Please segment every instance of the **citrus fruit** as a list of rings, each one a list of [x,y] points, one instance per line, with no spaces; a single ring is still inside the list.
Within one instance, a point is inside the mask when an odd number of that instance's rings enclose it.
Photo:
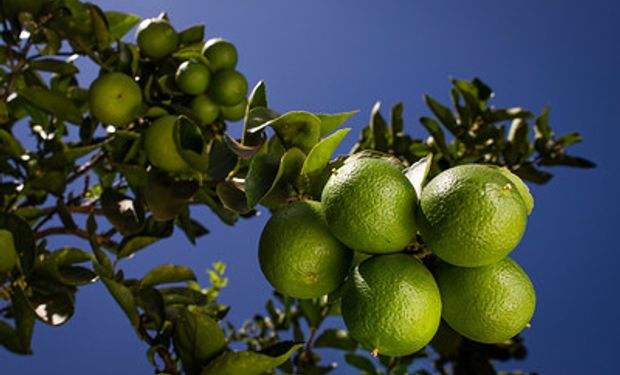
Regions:
[[[229,70],[234,69],[237,63],[237,50],[233,44],[221,38],[212,38],[206,42],[202,50],[203,54],[209,61],[209,66],[214,73],[221,70]]]
[[[267,279],[276,290],[288,296],[299,298],[315,298],[330,293],[340,285],[348,273],[352,258],[352,252],[334,238],[329,232],[320,203],[315,201],[298,201],[290,204],[275,212],[266,225],[261,235],[259,243],[259,260],[261,269]]]
[[[244,76],[236,70],[225,70],[215,73],[211,80],[210,89],[211,97],[218,103],[224,106],[233,106],[241,102],[246,97],[248,89],[248,85]]]
[[[247,103],[248,105],[247,99],[243,99],[239,104],[232,106],[225,106],[221,107],[221,112],[224,119],[231,121],[238,121],[244,118],[246,111]]]
[[[206,91],[210,80],[210,72],[206,65],[199,62],[187,60],[180,64],[175,75],[175,81],[180,90],[189,95],[197,95]]]
[[[422,192],[417,216],[417,220],[422,238],[433,253],[443,260],[454,265],[465,267],[475,267],[495,263],[503,258],[514,249],[519,242],[525,230],[527,215],[525,204],[514,184],[497,169],[482,165],[463,165],[446,170],[432,179]]]
[[[500,172],[511,181],[523,200],[526,208],[527,214],[530,215],[533,209],[534,205],[534,201],[529,189],[527,185],[523,182],[521,178],[512,172],[507,168],[494,165],[488,165],[489,167],[497,169]]]
[[[154,121],[147,129],[144,134],[144,146],[147,157],[152,164],[161,169],[168,172],[179,173],[189,172],[193,170],[182,157],[178,149],[174,139],[174,135],[177,117],[172,115],[161,117]]]
[[[160,59],[170,54],[176,50],[179,43],[179,36],[170,23],[164,19],[151,18],[143,20],[138,27],[136,34],[137,43],[141,54],[152,59]]]
[[[365,261],[355,268],[347,280],[341,303],[341,310],[344,322],[353,338],[363,347],[379,354],[390,356],[404,356],[418,351],[431,341],[438,328],[441,316],[441,299],[438,287],[431,273],[418,259],[411,255],[402,253],[401,254],[377,255]]]
[[[457,267],[444,263],[439,266],[435,273],[436,279],[439,286],[443,303],[443,318],[455,331],[472,340],[484,343],[498,343],[508,340],[524,329],[529,322],[534,312],[536,299],[533,286],[528,276],[516,262],[509,258],[505,258],[499,262],[491,265],[472,268]]]
[[[415,189],[403,174],[389,162],[380,158],[363,157],[350,159],[330,176],[322,192],[322,200],[327,221],[334,236],[349,247],[355,250],[368,253],[387,253],[400,251],[408,245],[416,234],[416,225],[414,219],[417,202]]]
[[[207,125],[213,123],[218,117],[220,113],[220,109],[218,105],[205,94],[200,94],[193,98],[190,105],[192,110],[195,112],[202,125]]]
[[[102,123],[111,125],[124,126],[133,121],[138,115],[141,109],[142,103],[142,93],[140,88],[136,82],[129,76],[122,73],[115,72],[111,73],[107,73],[99,77],[91,84],[88,97],[91,114]]]

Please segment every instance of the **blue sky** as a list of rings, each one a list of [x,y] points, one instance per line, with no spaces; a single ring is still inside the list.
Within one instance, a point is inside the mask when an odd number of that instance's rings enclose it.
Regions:
[[[620,4],[613,1],[493,1],[489,0],[445,1],[394,0],[389,2],[344,0],[338,1],[235,0],[205,1],[93,1],[105,10],[119,10],[150,18],[165,10],[178,30],[197,23],[206,23],[208,37],[223,36],[237,45],[240,55],[239,68],[252,84],[265,79],[272,107],[282,112],[297,109],[320,112],[362,111],[347,123],[355,129],[348,136],[349,147],[366,123],[374,101],[381,100],[386,109],[400,100],[405,103],[405,129],[416,137],[427,137],[417,118],[426,114],[421,95],[428,94],[447,103],[451,77],[469,79],[478,75],[496,91],[496,106],[522,106],[538,113],[550,103],[552,128],[559,134],[578,130],[586,140],[572,151],[598,163],[596,170],[552,169],[555,176],[548,185],[532,188],[536,204],[523,240],[512,255],[529,274],[537,290],[538,304],[531,328],[524,335],[530,353],[526,361],[508,365],[546,374],[615,373],[615,344],[620,333],[618,247],[613,238],[619,220],[617,144],[619,138],[620,34],[617,28]],[[20,374],[68,374],[151,373],[145,356],[146,346],[137,340],[123,314],[100,284],[84,288],[78,295],[76,317],[65,326],[53,328],[37,324],[33,343],[34,357],[19,357],[0,350],[0,372]],[[153,265],[170,262],[189,265],[206,281],[204,270],[217,260],[228,263],[229,284],[220,299],[233,307],[228,317],[237,325],[261,310],[272,292],[257,266],[257,241],[268,214],[241,222],[233,228],[223,225],[206,209],[196,211],[197,216],[212,232],[193,247],[179,234],[123,263],[128,275],[140,277]],[[96,72],[85,68],[80,82],[86,86]],[[56,241],[56,246],[66,246],[68,242]]]

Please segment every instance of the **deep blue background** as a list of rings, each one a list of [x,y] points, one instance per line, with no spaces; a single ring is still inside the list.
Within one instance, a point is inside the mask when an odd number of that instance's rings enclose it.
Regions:
[[[618,248],[613,236],[618,231],[618,171],[620,34],[617,27],[620,7],[616,1],[418,1],[292,1],[288,0],[142,1],[94,1],[105,10],[119,10],[150,18],[165,9],[178,30],[196,23],[207,23],[207,37],[223,36],[235,43],[240,52],[240,69],[252,84],[262,79],[267,82],[272,107],[282,112],[295,109],[323,112],[362,111],[347,124],[355,129],[348,137],[349,147],[366,121],[374,101],[381,100],[386,110],[398,101],[405,101],[406,130],[417,137],[427,136],[416,118],[429,112],[423,108],[422,93],[448,103],[449,76],[468,79],[478,75],[497,92],[494,102],[499,106],[522,106],[538,113],[545,104],[551,104],[551,124],[558,135],[578,130],[586,140],[572,150],[599,163],[595,170],[553,169],[555,176],[547,186],[533,187],[536,205],[523,241],[512,255],[530,275],[538,293],[538,304],[531,328],[524,335],[530,353],[526,361],[501,367],[519,367],[544,374],[617,373],[615,361],[617,339],[620,335]],[[0,349],[1,374],[144,374],[152,371],[145,357],[146,346],[137,339],[119,308],[99,283],[82,289],[78,296],[76,317],[63,327],[53,328],[37,324],[33,343],[34,357],[19,357]],[[206,284],[205,269],[218,259],[228,264],[229,283],[220,300],[233,306],[229,318],[237,325],[261,310],[272,290],[260,273],[256,256],[259,233],[268,215],[241,222],[233,228],[224,226],[207,209],[196,212],[200,220],[213,231],[193,248],[180,234],[122,263],[127,275],[141,277],[149,267],[168,261],[191,266]],[[96,72],[86,67],[80,83],[87,85]],[[349,373],[342,366],[337,373]],[[68,243],[56,240],[57,247]]]

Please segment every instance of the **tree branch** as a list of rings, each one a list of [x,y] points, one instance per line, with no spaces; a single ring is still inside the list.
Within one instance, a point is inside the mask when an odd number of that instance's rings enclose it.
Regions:
[[[90,239],[90,235],[88,231],[78,228],[55,227],[52,227],[39,231],[35,233],[35,238],[39,239],[42,238],[54,235],[73,235],[85,239]],[[116,242],[115,242],[105,235],[95,235],[95,241],[100,245],[110,247],[116,247]]]

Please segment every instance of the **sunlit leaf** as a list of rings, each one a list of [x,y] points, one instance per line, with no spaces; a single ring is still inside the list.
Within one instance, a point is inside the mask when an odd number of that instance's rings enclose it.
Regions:
[[[419,160],[404,171],[404,173],[415,189],[417,197],[421,197],[423,187],[431,167],[433,158],[432,154],[428,154],[428,155]]]
[[[135,25],[141,21],[141,18],[137,16],[131,14],[127,14],[115,11],[109,11],[104,14],[108,22],[110,36],[112,40],[121,40]]]
[[[352,111],[348,112],[333,114],[317,114],[317,115],[321,121],[321,127],[320,136],[322,137],[326,135],[339,127],[347,120],[352,116],[358,113],[360,111]]]
[[[227,344],[226,338],[224,332],[216,321],[201,310],[197,309],[192,310],[182,309],[176,323],[173,337],[175,350],[180,356],[184,368],[188,374],[195,373],[211,359],[223,351]]]
[[[108,290],[128,318],[132,326],[137,330],[139,325],[139,315],[136,306],[135,298],[129,289],[122,284],[106,277],[102,277],[101,279]]]
[[[34,106],[44,111],[76,124],[80,124],[82,121],[82,113],[74,103],[65,96],[55,91],[53,91],[40,87],[27,87],[19,90],[19,95],[27,100]]]
[[[164,264],[156,267],[150,270],[141,280],[141,285],[145,286],[149,286],[193,280],[195,281],[196,277],[193,271],[189,268],[182,266],[171,264]]]
[[[207,365],[201,373],[201,375],[236,375],[240,374],[249,375],[259,375],[276,367],[283,363],[297,350],[303,346],[303,343],[285,342],[281,342],[261,352],[253,352],[249,351],[237,352],[227,352],[217,357]]]

